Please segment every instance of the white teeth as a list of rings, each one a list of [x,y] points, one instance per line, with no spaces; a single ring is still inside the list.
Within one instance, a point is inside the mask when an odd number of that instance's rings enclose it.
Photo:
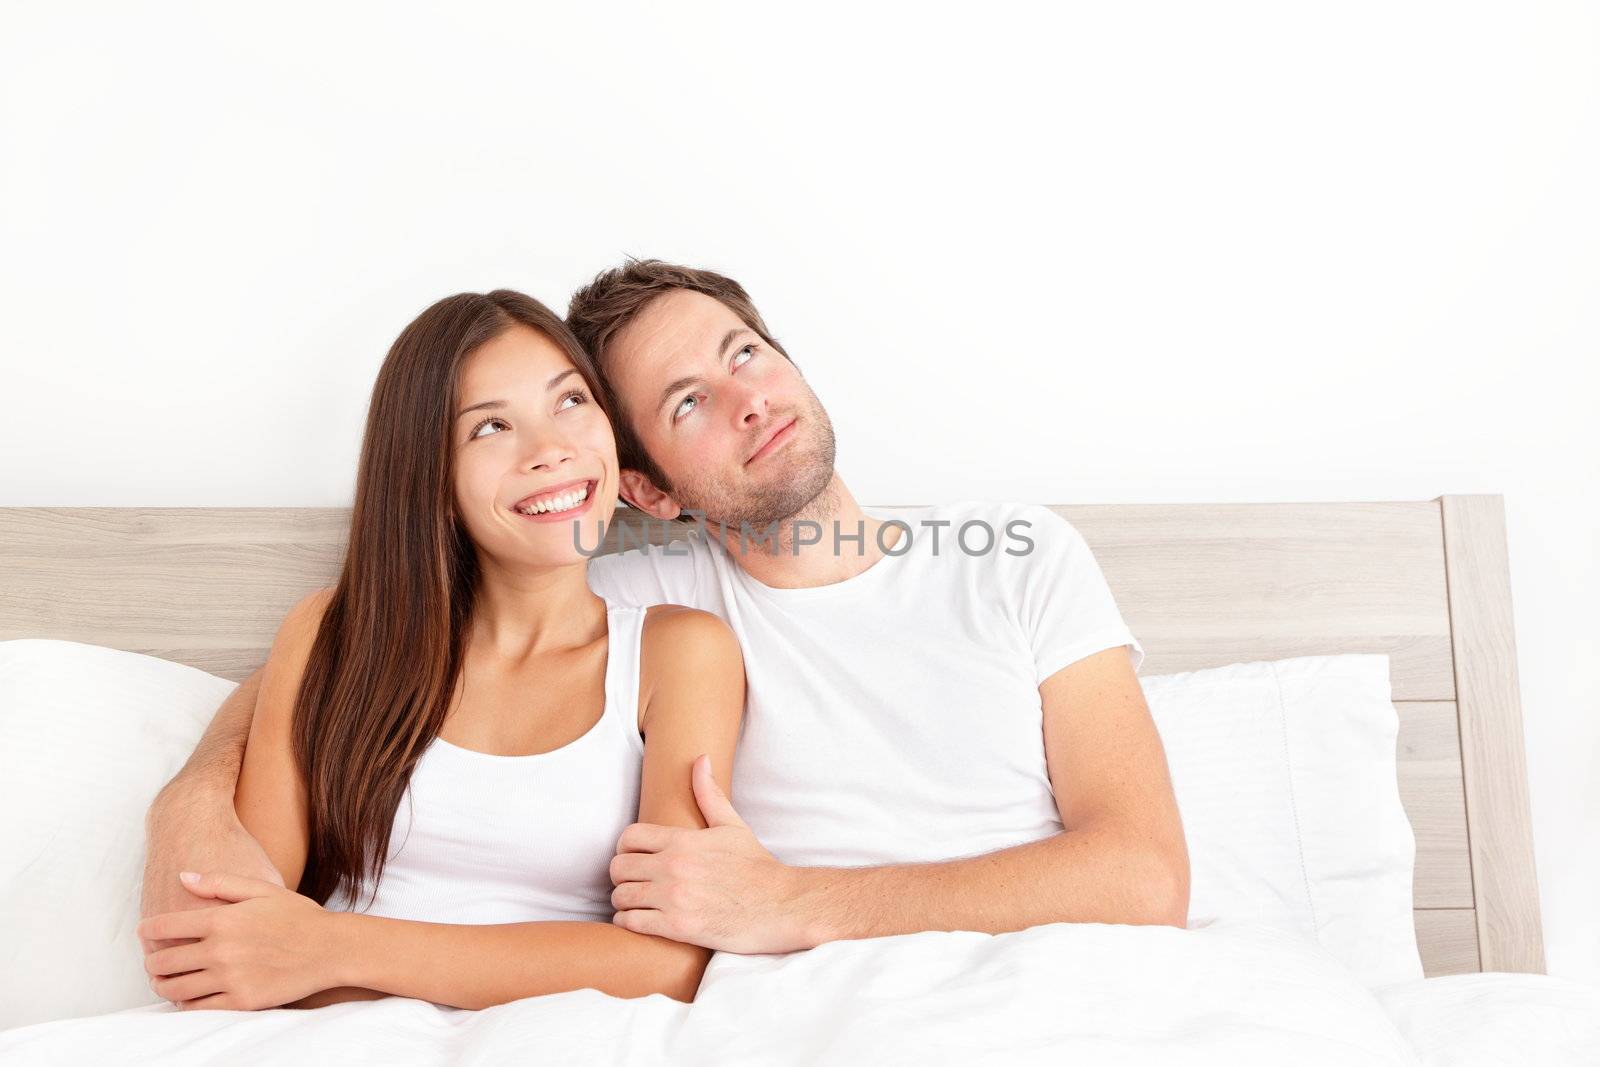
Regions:
[[[517,508],[522,514],[531,515],[568,510],[575,507],[587,499],[588,487],[586,482],[585,484],[552,498],[537,502],[533,505]]]

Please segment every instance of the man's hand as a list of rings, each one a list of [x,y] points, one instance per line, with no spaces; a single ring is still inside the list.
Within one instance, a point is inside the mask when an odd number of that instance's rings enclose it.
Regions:
[[[708,828],[702,830],[635,822],[622,833],[610,868],[615,924],[630,930],[714,949],[742,953],[787,952],[814,946],[799,911],[801,879],[797,871],[782,864],[758,842],[714,780],[708,758],[701,755],[692,768],[693,791]]]
[[[178,880],[180,871],[223,872],[271,883],[283,889],[283,878],[258,842],[241,824],[228,797],[214,802],[159,796],[147,815],[147,852],[141,900],[141,917],[182,910],[216,907],[219,901],[189,893]],[[151,940],[141,935],[142,950],[146,953],[186,943],[181,940]]]
[[[164,913],[140,921],[139,936],[162,943],[196,939],[147,954],[145,964],[154,991],[183,1009],[258,1010],[288,1004],[340,984],[331,973],[329,915],[317,902],[272,882],[223,874],[184,872],[190,876],[184,887],[199,900],[221,906]]]

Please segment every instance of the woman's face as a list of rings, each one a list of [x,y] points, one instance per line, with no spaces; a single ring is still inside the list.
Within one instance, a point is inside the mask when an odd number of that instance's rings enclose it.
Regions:
[[[508,565],[547,566],[570,564],[583,558],[577,546],[593,553],[616,508],[618,479],[616,449],[612,428],[585,382],[563,350],[540,331],[517,323],[469,355],[462,366],[457,413],[452,428],[454,456],[454,499],[458,516],[479,551]]]

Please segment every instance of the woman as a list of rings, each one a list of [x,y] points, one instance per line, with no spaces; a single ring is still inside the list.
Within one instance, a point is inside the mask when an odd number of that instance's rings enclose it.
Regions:
[[[612,607],[587,588],[587,560],[616,507],[619,467],[593,363],[559,318],[532,298],[506,290],[450,297],[429,308],[398,337],[379,373],[368,414],[346,557],[337,584],[303,599],[284,620],[267,662],[235,799],[239,816],[295,892],[259,880],[221,879],[222,907],[158,915],[141,923],[141,937],[198,938],[147,957],[157,993],[186,1009],[306,1006],[393,994],[471,1009],[585,986],[628,998],[657,992],[692,1001],[710,951],[612,926],[610,864],[620,833],[633,820],[702,827],[690,773],[728,783],[745,690],[738,644],[721,619],[686,607]]]

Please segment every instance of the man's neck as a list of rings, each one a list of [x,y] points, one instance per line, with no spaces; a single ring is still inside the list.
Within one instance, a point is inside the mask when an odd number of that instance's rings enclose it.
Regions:
[[[881,561],[904,534],[899,525],[884,529],[885,522],[866,515],[836,472],[827,487],[798,513],[768,526],[741,530],[737,524],[707,523],[708,534],[721,542],[728,553],[753,579],[773,588],[809,588],[834,584],[860,574]]]

